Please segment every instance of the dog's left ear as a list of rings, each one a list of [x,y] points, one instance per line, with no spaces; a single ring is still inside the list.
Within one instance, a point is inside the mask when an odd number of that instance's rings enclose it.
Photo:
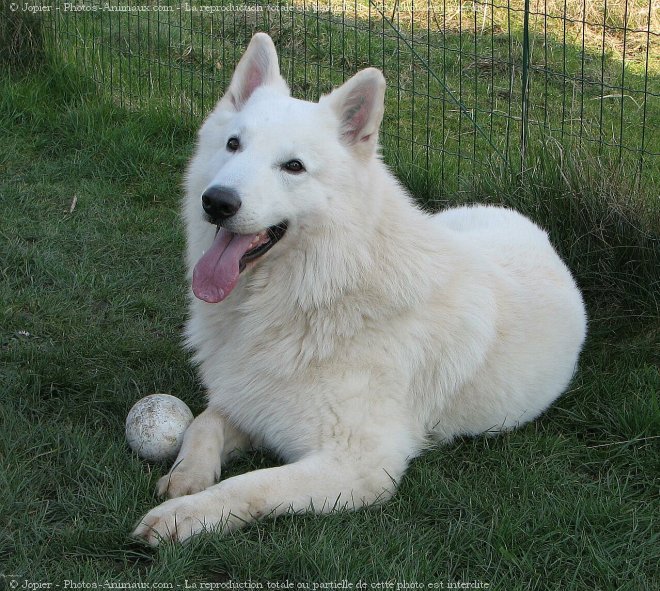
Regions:
[[[384,98],[386,83],[383,75],[377,68],[368,68],[359,72],[321,101],[327,103],[335,112],[339,118],[341,139],[356,151],[365,157],[371,156],[377,147],[378,133],[384,111]]]
[[[280,74],[277,54],[273,41],[267,34],[259,32],[253,36],[244,54],[237,65],[230,84],[222,100],[228,101],[237,111],[241,109],[249,99],[252,94],[258,87],[267,85],[289,96],[289,88]]]

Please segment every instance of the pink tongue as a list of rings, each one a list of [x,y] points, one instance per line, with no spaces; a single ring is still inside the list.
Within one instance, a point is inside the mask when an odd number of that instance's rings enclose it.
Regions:
[[[257,234],[248,235],[234,234],[220,227],[211,247],[198,261],[193,271],[192,289],[196,297],[208,303],[216,303],[225,299],[234,288],[238,280],[240,259],[247,251],[251,242],[256,238]]]

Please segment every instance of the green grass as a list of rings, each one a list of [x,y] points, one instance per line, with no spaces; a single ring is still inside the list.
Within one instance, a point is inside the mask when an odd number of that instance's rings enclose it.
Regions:
[[[263,521],[226,537],[202,537],[185,546],[166,545],[154,551],[132,541],[128,535],[137,519],[155,504],[154,485],[168,467],[146,465],[129,452],[123,437],[123,422],[132,403],[150,392],[165,391],[183,398],[197,414],[203,407],[203,391],[180,345],[186,291],[182,263],[183,237],[178,215],[181,175],[193,143],[194,125],[186,115],[161,107],[134,109],[108,103],[70,67],[46,66],[23,77],[0,74],[0,126],[5,132],[0,147],[0,387],[3,395],[0,407],[0,573],[31,581],[118,582],[223,583],[234,581],[352,582],[441,583],[481,580],[500,590],[557,589],[656,590],[660,582],[657,508],[660,438],[659,313],[658,186],[637,188],[622,175],[588,158],[560,163],[539,152],[530,155],[530,168],[524,179],[504,172],[480,176],[471,192],[452,197],[408,166],[396,170],[421,201],[433,208],[468,200],[506,203],[524,211],[547,228],[587,294],[591,334],[571,389],[538,421],[504,437],[464,439],[415,460],[391,503],[356,513],[286,517]],[[274,460],[254,452],[231,466],[228,475],[273,464]]]

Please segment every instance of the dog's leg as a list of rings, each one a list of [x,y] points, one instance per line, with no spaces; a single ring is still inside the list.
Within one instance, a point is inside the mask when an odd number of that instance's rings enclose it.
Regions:
[[[141,521],[133,534],[154,545],[166,540],[182,541],[205,530],[226,531],[239,527],[258,518],[290,512],[313,511],[319,513],[329,512],[335,509],[354,509],[388,499],[394,492],[397,483],[405,469],[408,459],[400,454],[366,453],[362,450],[347,450],[341,454],[336,450],[331,453],[315,453],[289,465],[255,471],[228,479],[196,494],[169,500],[149,512]]]
[[[186,431],[180,452],[169,473],[161,478],[157,485],[157,495],[172,498],[199,492],[218,482],[222,466],[231,454],[249,447],[248,437],[238,431],[217,411],[208,408],[195,418]]]

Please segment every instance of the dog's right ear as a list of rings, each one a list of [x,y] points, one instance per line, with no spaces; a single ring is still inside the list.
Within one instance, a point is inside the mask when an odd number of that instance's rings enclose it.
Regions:
[[[230,84],[221,102],[226,102],[238,111],[244,106],[257,87],[268,85],[288,96],[290,91],[286,83],[280,74],[277,54],[273,41],[267,34],[260,32],[253,36],[244,54],[240,60],[236,68]]]

